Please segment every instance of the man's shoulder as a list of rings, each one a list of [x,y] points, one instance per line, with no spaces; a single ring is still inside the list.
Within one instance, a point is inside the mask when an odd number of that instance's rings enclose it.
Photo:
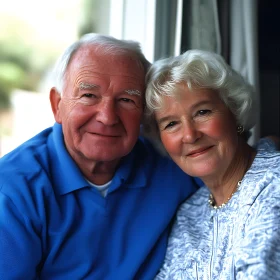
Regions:
[[[188,184],[188,180],[193,184],[200,186],[201,185],[200,180],[195,181],[195,179],[184,172],[180,169],[168,155],[157,148],[154,143],[145,138],[140,137],[134,149],[136,151],[137,163],[138,167],[146,171],[147,176],[156,176],[167,182],[172,182],[173,185],[179,184],[180,185]]]
[[[144,137],[139,137],[138,141],[133,150],[134,153],[138,160],[141,160],[149,165],[150,167],[157,166],[162,168],[166,167],[174,169],[179,171],[180,169],[170,158],[167,153],[162,150],[160,146],[158,147],[157,148],[156,143],[152,142],[146,138]],[[182,172],[181,170],[180,173]]]
[[[199,185],[194,178],[188,175],[179,168],[168,156],[161,153],[154,145],[155,144],[144,138],[140,137],[137,142],[132,152],[132,156],[130,159],[130,179],[139,184],[139,182],[148,187],[149,194],[152,196],[153,193],[157,195],[161,191],[162,197],[165,195],[170,198],[170,204],[172,199],[179,199],[180,203],[187,197],[198,189]]]
[[[0,164],[1,164],[3,168],[12,164],[18,165],[19,164],[23,161],[30,161],[35,157],[37,153],[41,153],[42,149],[46,146],[48,137],[52,130],[52,128],[47,128],[25,142],[21,144],[10,152],[3,156],[0,160]]]
[[[20,178],[30,178],[31,176],[35,176],[48,166],[48,149],[47,145],[48,137],[52,130],[51,128],[48,128],[23,143],[0,159],[0,181],[1,187],[6,183],[11,183],[16,180],[20,180]]]

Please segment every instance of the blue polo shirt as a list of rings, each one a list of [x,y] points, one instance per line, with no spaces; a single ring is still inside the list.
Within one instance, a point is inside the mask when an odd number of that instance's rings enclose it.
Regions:
[[[153,279],[161,265],[165,254],[169,225],[179,204],[188,196],[196,190],[196,186],[192,178],[184,174],[171,160],[159,156],[147,141],[139,138],[132,152],[123,159],[113,179],[105,198],[95,189],[89,186],[78,167],[69,155],[65,148],[61,126],[56,123],[52,128],[48,128],[0,159],[0,280],[39,279],[83,279],[112,280]]]

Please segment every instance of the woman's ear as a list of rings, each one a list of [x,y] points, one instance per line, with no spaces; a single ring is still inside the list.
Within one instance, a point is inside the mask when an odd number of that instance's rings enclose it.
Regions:
[[[61,119],[60,105],[61,99],[61,95],[55,87],[52,87],[50,91],[50,97],[49,95],[52,111],[56,122],[61,124],[62,120]]]

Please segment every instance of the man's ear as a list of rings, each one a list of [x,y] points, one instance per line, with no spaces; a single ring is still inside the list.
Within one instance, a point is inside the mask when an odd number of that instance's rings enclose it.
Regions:
[[[61,111],[60,109],[61,95],[57,90],[55,87],[52,87],[50,91],[50,97],[49,95],[52,111],[56,122],[61,124],[62,120],[61,119]]]

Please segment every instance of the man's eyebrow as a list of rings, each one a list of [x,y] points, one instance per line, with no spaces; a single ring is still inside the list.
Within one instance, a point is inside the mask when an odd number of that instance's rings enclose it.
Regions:
[[[99,86],[95,84],[83,83],[82,81],[79,85],[79,89],[81,90],[86,89],[95,89],[99,88]]]
[[[141,96],[142,94],[139,90],[129,89],[128,89],[124,91],[126,92],[126,93],[130,95],[134,95]]]

